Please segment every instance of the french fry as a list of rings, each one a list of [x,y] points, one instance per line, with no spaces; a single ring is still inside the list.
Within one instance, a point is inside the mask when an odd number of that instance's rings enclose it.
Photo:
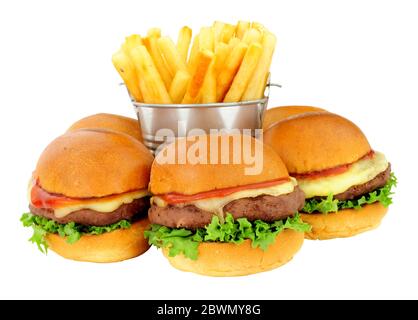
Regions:
[[[259,62],[263,49],[260,43],[254,43],[249,46],[243,59],[239,69],[224,99],[224,102],[231,102],[240,101],[243,94]]]
[[[147,47],[155,65],[164,83],[167,90],[169,90],[170,87],[173,79],[167,67],[166,68],[166,63],[163,56],[161,54],[158,47],[157,40],[156,38],[148,38],[149,42],[149,47]]]
[[[265,33],[264,32],[266,29],[264,25],[258,22],[252,22],[251,27],[261,32],[261,33]]]
[[[244,56],[248,46],[244,42],[240,42],[233,48],[231,52],[227,58],[225,63],[223,69],[217,78],[217,89],[216,87],[217,101],[219,102],[223,101],[226,93],[232,82],[239,68]]]
[[[148,38],[149,37],[160,38],[161,36],[161,32],[160,28],[150,28],[147,33]]]
[[[131,51],[131,55],[134,63],[138,71],[139,83],[144,99],[144,103],[153,103],[168,104],[172,103],[171,99],[166,89],[163,81],[154,64],[154,63],[145,46],[142,45],[135,48]]]
[[[149,52],[150,50],[150,41],[151,37],[149,36],[142,38],[142,44],[146,47]]]
[[[236,35],[239,39],[243,39],[245,33],[250,27],[250,22],[246,21],[240,21],[237,23],[236,30]]]
[[[166,66],[170,73],[173,78],[178,70],[188,70],[185,63],[180,56],[174,43],[169,37],[162,37],[157,40],[158,47],[161,53],[164,57],[166,62]]]
[[[225,23],[219,21],[215,21],[213,24],[214,42],[215,50],[218,43],[221,43],[222,41],[221,37],[223,29],[225,25]]]
[[[202,27],[199,36],[199,50],[208,50],[213,52],[214,50],[214,36],[213,31],[211,27]]]
[[[189,27],[185,26],[185,27],[181,28],[179,32],[177,43],[177,49],[181,58],[184,62],[186,65],[187,61],[189,48],[192,36],[192,31]]]
[[[212,103],[216,102],[216,76],[215,67],[216,55],[214,59],[209,67],[204,80],[200,94],[200,102],[203,103]]]
[[[227,44],[234,35],[235,31],[235,25],[227,24],[225,24],[221,34],[221,41]]]
[[[220,42],[217,46],[215,50],[215,61],[214,70],[216,74],[216,76],[219,74],[222,69],[228,55],[230,51],[230,47],[226,44],[222,42]]]
[[[182,103],[186,104],[197,103],[199,97],[199,93],[202,86],[208,70],[214,58],[213,52],[206,50],[198,52],[197,60],[196,69],[190,81],[185,95],[182,101]]]
[[[223,29],[225,25],[225,23],[220,21],[214,21],[213,26],[214,33],[215,39],[220,41],[222,40],[219,40],[220,37]]]
[[[187,71],[183,70],[179,70],[174,77],[170,87],[169,94],[173,103],[177,103],[175,104],[181,103],[185,95],[191,77]]]
[[[262,41],[262,33],[258,30],[254,28],[251,28],[247,30],[247,31],[244,35],[243,40],[246,44],[251,45],[249,44],[254,43],[258,42],[261,43]]]
[[[112,62],[114,66],[123,80],[130,94],[136,102],[143,102],[143,97],[141,91],[139,87],[138,79],[135,67],[123,50],[119,50],[119,51],[112,55]]]
[[[238,38],[236,37],[232,37],[234,38],[231,38],[228,44],[229,49],[231,52],[233,48],[241,42],[242,41]]]
[[[143,101],[146,103],[155,103],[155,98],[152,94],[152,90],[147,87],[151,84],[148,84],[146,79],[144,79],[146,78],[141,76],[139,77],[138,78],[139,86],[141,90],[142,93],[143,91]]]
[[[133,34],[125,38],[125,42],[122,45],[122,49],[127,56],[129,57],[132,49],[140,45],[142,45],[142,41],[141,36],[137,34]]]
[[[195,71],[197,65],[197,61],[199,50],[199,35],[196,35],[194,39],[189,58],[187,67],[190,74],[193,75]]]
[[[273,34],[266,32],[263,37],[263,43],[262,41],[263,51],[260,60],[253,75],[250,80],[246,89],[242,97],[243,100],[252,100],[259,99],[263,97],[271,63],[276,43],[276,38]]]
[[[142,37],[143,46],[144,44],[149,52],[151,49],[150,41],[152,38],[157,39],[161,37],[161,30],[158,28],[150,28],[147,33],[147,36],[143,38]]]
[[[209,67],[207,72],[201,89],[200,96],[200,102],[207,103],[216,102],[216,77],[215,68],[214,64],[216,59],[214,59]],[[203,51],[203,50],[207,50],[213,52],[215,47],[214,40],[214,32],[212,27],[202,27],[199,36],[199,49]]]
[[[226,56],[222,57],[222,56],[214,62],[216,63],[215,69],[217,72],[217,76],[218,78],[219,74],[223,69],[223,67],[226,62],[227,57],[228,57],[234,48],[241,42],[237,37],[233,37],[226,46],[227,46],[226,51],[225,53],[221,53],[218,49],[218,54],[220,55],[224,54]],[[225,45],[226,44],[222,42],[222,44],[224,44]],[[222,49],[221,49],[219,50],[224,50]]]

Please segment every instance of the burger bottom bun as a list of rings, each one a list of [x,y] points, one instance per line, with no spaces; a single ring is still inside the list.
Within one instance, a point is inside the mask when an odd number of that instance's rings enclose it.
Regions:
[[[99,235],[83,235],[78,241],[73,244],[66,243],[66,239],[56,234],[47,234],[46,239],[50,249],[65,258],[80,261],[103,263],[114,262],[120,261],[136,257],[147,251],[149,248],[148,242],[144,237],[144,231],[148,228],[149,222],[147,217],[133,223],[129,229],[120,229]]]
[[[286,229],[277,236],[275,242],[269,246],[267,251],[264,251],[259,248],[251,248],[251,240],[246,240],[241,244],[206,242],[199,244],[199,254],[197,260],[192,260],[181,255],[173,257],[168,257],[168,249],[163,249],[164,254],[172,266],[180,270],[210,276],[242,276],[267,271],[278,267],[290,261],[303,244],[304,238],[304,233]]]
[[[301,214],[301,219],[312,226],[311,232],[305,233],[305,238],[312,240],[323,240],[337,238],[350,237],[369,230],[377,228],[380,224],[388,209],[379,202],[373,204],[367,205],[358,210],[354,209],[347,209],[341,210],[335,213],[324,214],[320,213],[314,214]]]

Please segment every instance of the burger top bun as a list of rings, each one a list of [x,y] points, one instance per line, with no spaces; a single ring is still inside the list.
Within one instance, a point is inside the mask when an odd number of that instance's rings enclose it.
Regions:
[[[113,114],[100,113],[98,114],[91,115],[81,119],[74,123],[68,130],[68,132],[74,131],[80,129],[107,129],[112,130],[117,132],[121,132],[129,135],[142,142],[142,136],[139,124],[137,120],[132,118],[122,116]]]
[[[360,129],[352,122],[338,115],[329,113],[307,113],[285,119],[277,123],[264,132],[264,142],[272,147],[281,157],[290,173],[307,173],[326,169],[355,162],[371,151],[371,148],[366,137]]]
[[[196,141],[184,138],[178,139],[161,150],[156,157],[151,169],[150,190],[153,194],[179,193],[189,195],[211,190],[240,186],[279,179],[288,177],[287,169],[278,155],[269,147],[265,145],[260,141],[248,136],[236,135],[207,135],[196,137]],[[226,164],[221,164],[221,155],[230,161]],[[166,162],[174,157],[176,160],[174,165]],[[196,161],[196,156],[201,155],[201,161]],[[240,163],[233,164],[234,157]],[[222,145],[226,146],[223,153]],[[203,150],[202,154],[197,150]],[[218,157],[214,157],[217,152]]]
[[[326,112],[326,110],[317,107],[309,106],[284,106],[282,107],[277,107],[270,109],[268,109],[265,113],[263,121],[263,129],[266,130],[277,122],[285,119],[292,116],[304,113],[313,112]]]
[[[57,138],[48,145],[39,158],[34,175],[42,188],[51,193],[61,194],[68,197],[81,198],[101,197],[136,190],[147,188],[153,156],[142,143],[128,135],[100,129],[77,130],[67,133]]]

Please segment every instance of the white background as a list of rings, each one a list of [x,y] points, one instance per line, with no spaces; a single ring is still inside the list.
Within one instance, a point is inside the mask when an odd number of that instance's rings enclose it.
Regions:
[[[418,222],[416,187],[418,84],[417,9],[415,1],[211,1],[40,1],[2,1],[0,5],[0,70],[1,190],[2,207],[0,241],[0,298],[171,298],[175,299],[254,298],[278,299],[313,298],[418,298],[417,226]],[[194,28],[211,24],[215,19],[233,22],[239,19],[260,21],[278,36],[278,45],[272,69],[272,78],[283,85],[283,89],[273,91],[270,106],[300,104],[320,106],[350,118],[363,129],[375,149],[385,152],[400,180],[394,202],[379,229],[353,238],[319,242],[306,241],[302,249],[290,263],[271,272],[238,278],[212,278],[183,273],[172,268],[155,247],[137,259],[115,264],[92,264],[67,261],[51,253],[46,257],[27,241],[31,231],[20,226],[19,217],[27,209],[26,184],[43,148],[77,119],[98,112],[108,112],[134,116],[127,94],[118,84],[120,80],[111,63],[111,56],[127,34],[146,32],[147,28],[157,26],[173,37],[184,23]]]

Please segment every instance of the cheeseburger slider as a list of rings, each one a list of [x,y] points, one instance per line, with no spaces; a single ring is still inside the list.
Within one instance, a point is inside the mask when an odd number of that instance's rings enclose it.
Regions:
[[[113,114],[100,113],[98,114],[91,115],[77,121],[69,128],[67,132],[69,132],[81,129],[103,129],[110,130],[127,134],[138,140],[142,142],[142,135],[139,123],[136,119],[131,118]]]
[[[339,237],[348,237],[377,227],[386,213],[388,207],[392,202],[392,187],[396,185],[396,179],[391,172],[391,167],[383,153],[373,150],[362,131],[354,124],[341,116],[325,112],[308,113],[282,120],[264,132],[264,141],[274,149],[282,158],[291,176],[296,178],[300,187],[305,192],[306,202],[301,214],[302,220],[312,225],[312,231],[305,234],[308,239],[329,239]]]
[[[147,190],[150,170],[153,158],[147,149],[140,142],[125,134],[96,129],[94,130],[80,130],[62,135],[49,144],[40,157],[29,186],[29,213],[25,213],[21,220],[25,226],[32,227],[34,232],[30,241],[35,242],[41,251],[46,252],[48,247],[63,257],[75,260],[97,262],[112,262],[132,258],[145,252],[149,247],[142,234],[148,226],[147,212],[149,205],[149,195]]]
[[[304,197],[295,180],[290,177],[282,161],[272,149],[261,142],[248,136],[234,135],[211,135],[194,137],[198,140],[193,142],[183,137],[164,148],[157,156],[151,169],[150,190],[153,195],[149,215],[151,230],[145,233],[150,243],[163,249],[164,254],[175,268],[200,274],[214,276],[240,276],[270,270],[288,262],[301,247],[304,236],[303,232],[309,230],[309,226],[301,221],[297,212],[303,207]],[[255,163],[260,160],[258,173],[249,175],[247,170],[249,166],[244,160],[253,149]],[[175,165],[166,160],[168,156],[177,160]],[[198,157],[200,161],[195,161],[194,155]]]
[[[263,122],[263,129],[266,130],[272,126],[277,122],[287,118],[304,113],[313,112],[322,112],[326,110],[317,107],[309,106],[284,106],[282,107],[277,107],[267,110],[264,115]]]

